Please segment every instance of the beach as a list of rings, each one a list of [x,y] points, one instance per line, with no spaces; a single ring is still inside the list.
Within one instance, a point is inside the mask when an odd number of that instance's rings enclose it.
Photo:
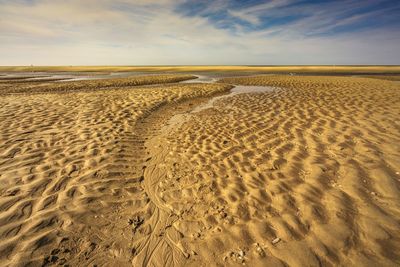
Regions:
[[[297,75],[255,72],[271,70],[232,69],[196,82],[197,70],[163,69],[163,74],[108,78],[68,81],[43,77],[41,81],[0,75],[0,266],[11,266],[244,266],[395,266],[400,264],[400,99],[400,84],[395,74],[399,70],[386,71],[381,67],[351,71],[350,67],[337,70],[349,72],[343,75],[323,68],[320,74]],[[217,67],[204,68],[200,71],[218,72]],[[116,71],[99,67],[93,71]],[[125,71],[149,71],[142,69],[125,69]],[[19,68],[2,71],[27,71]],[[289,67],[285,72],[300,71]]]

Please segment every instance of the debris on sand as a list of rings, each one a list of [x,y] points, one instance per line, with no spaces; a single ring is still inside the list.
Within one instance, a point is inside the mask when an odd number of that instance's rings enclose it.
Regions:
[[[265,255],[266,255],[264,250],[260,245],[259,243],[255,243],[256,254],[257,252],[258,256],[263,257],[265,257]]]
[[[228,252],[228,254],[223,257],[223,261],[227,261],[229,259],[235,262],[241,263],[244,264],[245,262],[245,252],[241,249],[237,250],[239,251],[234,251]]]
[[[133,219],[129,219],[128,221],[129,225],[132,225],[133,231],[135,234],[137,230],[144,222],[144,219],[138,216],[137,216]]]

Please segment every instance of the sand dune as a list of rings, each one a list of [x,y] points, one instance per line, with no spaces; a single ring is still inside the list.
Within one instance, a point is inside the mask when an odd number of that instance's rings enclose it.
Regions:
[[[400,104],[400,83],[369,78],[270,76],[227,78],[216,84],[175,84],[134,87],[130,78],[116,82],[102,81],[77,82],[68,94],[68,87],[52,83],[3,85],[0,102],[0,263],[5,266],[41,265],[100,266],[395,266],[400,264],[400,193]],[[207,102],[211,95],[222,94],[231,88],[230,84],[265,85],[277,88],[270,92],[235,95],[217,99],[211,108],[197,109],[199,105]],[[189,78],[175,76],[167,81]]]

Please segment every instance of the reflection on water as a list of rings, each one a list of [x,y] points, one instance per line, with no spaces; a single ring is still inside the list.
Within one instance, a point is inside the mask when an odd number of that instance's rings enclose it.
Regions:
[[[122,78],[138,76],[148,76],[157,75],[174,74],[178,75],[184,73],[169,72],[162,71],[152,72],[135,71],[125,72],[58,72],[0,72],[0,76],[2,79],[20,77],[20,78],[28,81],[31,80],[51,80],[54,82],[68,82],[72,81],[93,80],[99,79],[118,78]],[[197,78],[189,80],[183,81],[180,83],[213,83],[217,81],[222,78],[236,76],[250,76],[258,74],[256,73],[236,73],[228,72],[230,73],[208,72],[197,74],[199,73],[185,73],[186,74],[196,76]]]
[[[272,92],[278,89],[279,88],[268,86],[247,86],[239,85],[231,89],[230,93],[225,95],[219,96],[217,96],[211,99],[206,103],[198,106],[194,109],[193,109],[192,113],[195,113],[209,108],[213,108],[214,107],[214,103],[219,100],[228,98],[239,94],[254,93],[261,93]]]
[[[202,75],[194,75],[198,78],[195,79],[187,80],[180,82],[183,83],[213,83],[217,81],[218,79],[214,77]]]
[[[281,89],[276,87],[264,86],[244,86],[240,85],[232,88],[229,93],[221,96],[217,96],[212,98],[207,102],[196,107],[189,113],[183,113],[172,116],[162,129],[162,131],[169,131],[177,128],[184,123],[189,120],[193,113],[199,112],[214,107],[214,103],[219,100],[224,99],[240,94],[246,94],[250,93],[254,94],[261,93],[273,92]]]

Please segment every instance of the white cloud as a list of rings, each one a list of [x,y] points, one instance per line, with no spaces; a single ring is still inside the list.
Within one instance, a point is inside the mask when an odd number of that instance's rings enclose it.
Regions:
[[[228,12],[231,16],[236,17],[242,20],[250,23],[256,25],[260,23],[260,19],[256,16],[254,16],[245,12],[230,10],[228,10]]]
[[[32,5],[27,5],[20,2],[2,2],[0,6],[0,65],[105,65],[110,64],[123,65],[170,64],[358,64],[398,64],[400,56],[397,52],[398,36],[389,41],[383,42],[392,33],[393,29],[378,31],[373,35],[367,32],[329,37],[303,37],[304,32],[319,29],[309,26],[321,19],[319,26],[330,25],[332,18],[324,18],[326,12],[316,12],[314,16],[284,26],[277,26],[258,31],[248,32],[237,23],[235,33],[225,29],[218,28],[205,17],[199,16],[187,17],[176,13],[176,6],[179,1],[165,0],[142,0],[138,1],[122,0],[87,0],[83,1],[73,0],[38,0]],[[267,4],[258,5],[241,11],[231,10],[230,14],[257,25],[260,17],[265,12],[291,2],[272,1]],[[227,1],[219,1],[207,8],[216,11],[227,6]],[[340,12],[332,8],[332,12]]]

